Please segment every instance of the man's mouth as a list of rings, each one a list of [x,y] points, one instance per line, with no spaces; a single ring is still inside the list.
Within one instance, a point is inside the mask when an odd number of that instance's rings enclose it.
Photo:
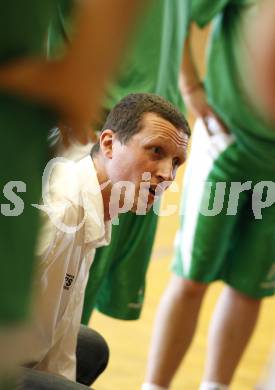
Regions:
[[[160,197],[163,193],[164,192],[164,188],[162,188],[160,184],[158,185],[151,185],[149,188],[149,192],[152,196],[152,197],[156,198]]]
[[[151,197],[158,198],[162,196],[162,195],[168,187],[169,187],[168,182],[164,182],[166,183],[153,184],[149,187],[149,193],[153,196]]]
[[[149,191],[152,196],[155,197],[156,193],[156,187],[150,186]]]

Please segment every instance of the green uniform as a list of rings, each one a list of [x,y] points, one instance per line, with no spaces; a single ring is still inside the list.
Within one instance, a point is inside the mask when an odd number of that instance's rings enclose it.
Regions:
[[[0,293],[0,325],[16,324],[26,317],[28,313],[34,263],[34,250],[38,226],[38,211],[30,205],[39,202],[41,191],[41,179],[45,163],[47,159],[47,133],[54,121],[53,115],[40,105],[0,92],[0,122],[1,132],[0,155],[1,164],[0,193],[1,212],[0,221],[1,240],[0,245],[1,258],[0,269],[1,278]],[[1,30],[0,45],[0,60],[2,64],[23,57],[42,55],[49,21],[55,11],[56,0],[13,1],[1,4],[0,21]],[[17,183],[12,183],[10,188],[4,186],[11,181],[18,181],[26,183],[26,188],[21,184],[13,189],[15,194],[10,193],[11,188]],[[22,213],[22,201],[17,210],[14,201],[16,192],[24,203],[24,209]],[[14,216],[18,210],[20,215]]]
[[[109,86],[103,109],[108,113],[117,102],[130,93],[144,92],[155,93],[161,95],[183,110],[183,103],[178,87],[178,83],[183,46],[187,30],[189,13],[189,2],[180,0],[152,0],[149,7],[139,21],[123,60],[115,83]],[[111,244],[107,247],[98,249],[91,269],[85,297],[82,322],[87,324],[94,307],[106,314],[120,319],[137,319],[140,314],[144,297],[145,277],[150,257],[157,225],[157,217],[152,211],[146,216],[137,216],[131,213],[124,214],[119,217],[119,225],[113,227]],[[50,33],[50,54],[60,53],[60,45],[69,40],[69,32],[72,28],[73,24],[69,18],[64,17],[66,10],[61,8],[58,22],[54,21]]]
[[[247,78],[246,61],[254,61],[249,56],[247,41],[249,29],[257,15],[258,2],[250,0],[219,1],[207,0],[193,0],[192,5],[192,17],[201,27],[213,19],[213,28],[208,55],[207,75],[205,83],[208,99],[212,107],[222,119],[232,134],[226,135],[217,129],[216,134],[209,137],[201,122],[195,131],[185,181],[181,225],[177,237],[174,270],[180,276],[204,282],[209,282],[220,279],[247,295],[258,298],[273,294],[275,290],[275,206],[270,200],[270,206],[261,210],[261,201],[266,197],[275,201],[274,189],[275,169],[275,128],[266,123],[261,113],[255,106],[249,94],[251,80]],[[237,183],[245,183],[240,195],[232,190]],[[266,188],[263,192],[262,182],[266,182]],[[213,183],[210,191],[209,183]],[[216,189],[220,186],[220,192]]]

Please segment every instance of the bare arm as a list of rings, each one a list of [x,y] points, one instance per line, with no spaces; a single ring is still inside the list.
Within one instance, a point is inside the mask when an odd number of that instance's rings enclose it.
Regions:
[[[191,30],[185,42],[185,46],[183,56],[180,79],[180,86],[183,97],[188,110],[196,117],[202,119],[208,128],[209,119],[216,121],[218,126],[227,132],[225,126],[215,113],[212,108],[208,103],[206,93],[197,68],[193,54],[191,42]]]
[[[275,18],[275,9],[273,0],[265,0],[259,5],[261,6],[257,20],[251,29],[250,38],[250,45],[252,49],[253,61],[250,70],[253,80],[256,80],[259,102],[263,107],[268,117],[273,121],[275,121],[275,26],[274,22]]]
[[[76,10],[76,32],[72,39],[71,46],[64,58],[57,61],[48,61],[39,59],[25,59],[0,69],[0,87],[43,102],[58,110],[66,124],[71,128],[76,138],[82,142],[87,142],[87,130],[92,120],[96,115],[101,103],[102,94],[107,81],[118,62],[121,51],[127,39],[127,34],[136,14],[146,0],[86,0],[78,0]]]

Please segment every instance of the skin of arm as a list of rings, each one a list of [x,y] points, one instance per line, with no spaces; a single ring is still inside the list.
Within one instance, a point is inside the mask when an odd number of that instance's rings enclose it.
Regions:
[[[42,59],[23,59],[0,68],[0,88],[40,102],[48,105],[58,112],[62,120],[71,130],[73,136],[82,143],[86,143],[90,129],[90,124],[96,116],[100,107],[105,85],[119,61],[119,57],[127,39],[127,34],[138,11],[140,11],[146,0],[130,0],[81,0],[76,2],[76,28],[69,50],[61,60],[49,61]]]
[[[204,122],[207,129],[211,132],[209,125],[209,119],[216,121],[216,125],[223,129],[224,132],[228,132],[226,127],[207,102],[207,98],[205,90],[199,74],[197,68],[194,58],[192,50],[191,39],[191,28],[185,42],[180,78],[180,87],[183,98],[189,112],[193,114],[197,118],[201,118]]]
[[[259,7],[261,7],[257,21],[251,30],[250,35],[250,45],[254,59],[252,67],[250,70],[251,75],[256,82],[258,89],[260,103],[263,107],[269,120],[275,121],[275,26],[274,22],[275,18],[275,11],[274,2],[271,0],[263,0]]]

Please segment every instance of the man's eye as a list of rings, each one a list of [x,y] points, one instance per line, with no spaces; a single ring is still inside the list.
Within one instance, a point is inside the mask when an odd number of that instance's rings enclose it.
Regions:
[[[174,158],[173,161],[173,166],[176,167],[180,166],[180,159],[178,158]]]
[[[159,154],[157,155],[162,154],[162,148],[160,147],[152,147],[151,150],[154,154]]]

